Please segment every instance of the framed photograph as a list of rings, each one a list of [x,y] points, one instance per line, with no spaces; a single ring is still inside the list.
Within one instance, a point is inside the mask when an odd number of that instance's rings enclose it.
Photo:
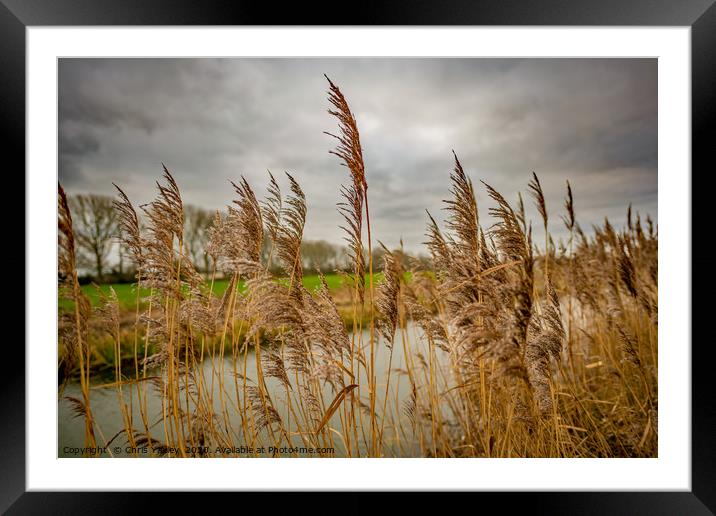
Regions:
[[[692,234],[708,235],[706,202],[692,196],[692,169],[713,170],[716,63],[716,9],[712,1],[603,3],[546,1],[534,6],[515,2],[385,3],[359,12],[349,25],[314,8],[297,12],[184,2],[60,2],[1,0],[2,122],[7,127],[6,152],[25,173],[25,348],[11,347],[5,383],[0,508],[10,513],[112,511],[149,491],[473,491],[503,497],[549,512],[590,513],[713,514],[714,421],[708,340],[692,338],[692,311],[708,305],[691,301]],[[180,501],[183,510],[204,507],[200,497]]]

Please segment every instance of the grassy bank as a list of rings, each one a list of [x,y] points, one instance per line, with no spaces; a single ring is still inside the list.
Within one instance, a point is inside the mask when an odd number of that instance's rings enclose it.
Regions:
[[[124,283],[113,283],[97,285],[82,285],[81,290],[90,302],[93,309],[97,310],[110,295],[112,289],[116,292],[119,322],[119,357],[116,351],[116,342],[102,330],[101,325],[90,330],[90,349],[88,367],[96,381],[104,383],[110,379],[116,367],[121,364],[122,374],[131,374],[134,367],[134,359],[135,327],[137,331],[138,343],[137,353],[140,357],[145,355],[144,343],[145,327],[141,325],[136,326],[136,312],[138,300],[140,310],[146,310],[149,305],[148,299],[151,293],[149,289],[143,288],[137,289],[136,284]],[[353,331],[354,320],[363,329],[370,323],[370,305],[365,301],[362,313],[354,311],[350,288],[346,284],[346,278],[339,274],[324,275],[327,286],[333,297],[337,311],[347,331]],[[231,282],[225,278],[207,282],[214,297],[218,299],[224,295]],[[203,358],[209,351],[221,346],[226,354],[231,354],[231,340],[220,342],[210,338],[201,356],[197,355],[197,359]],[[308,291],[313,292],[320,288],[320,278],[317,274],[303,277],[302,283]],[[75,304],[66,298],[59,297],[58,304],[60,314],[70,314]],[[234,339],[241,340],[247,326],[247,322],[237,319],[234,323]],[[244,281],[238,281],[237,294],[246,295],[246,286]],[[158,347],[150,343],[146,355],[150,356],[158,351]],[[374,281],[377,285],[384,279],[382,273],[375,273]],[[287,278],[277,278],[276,282],[287,287],[289,282]],[[80,370],[76,369],[66,372],[74,378]],[[266,344],[271,344],[261,334],[260,339]],[[158,315],[159,311],[155,306],[153,313]],[[411,274],[406,273],[404,278],[409,279]],[[370,279],[366,277],[365,282],[367,287]],[[61,376],[60,383],[65,378]]]
[[[80,287],[93,306],[98,306],[103,296],[109,296],[112,288],[115,291],[120,309],[126,311],[135,311],[139,299],[141,308],[147,303],[143,301],[150,295],[150,290],[145,288],[137,289],[135,283],[112,283],[97,285],[84,285]],[[328,274],[324,276],[330,291],[338,291],[345,287],[345,278],[338,274]],[[229,284],[229,279],[218,279],[208,282],[214,296],[223,296]],[[320,280],[318,275],[303,276],[303,286],[310,291],[314,291],[320,286]],[[60,296],[58,300],[58,307],[60,311],[70,311],[73,305],[71,301]],[[237,290],[242,294],[245,290],[245,281],[239,280]],[[382,278],[382,273],[375,273],[374,282],[380,282]],[[276,281],[286,282],[288,278],[280,278]],[[366,278],[366,286],[369,280]]]

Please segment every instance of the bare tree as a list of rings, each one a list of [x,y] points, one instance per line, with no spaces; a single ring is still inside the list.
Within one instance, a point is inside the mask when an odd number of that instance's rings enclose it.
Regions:
[[[214,216],[213,212],[191,205],[185,205],[184,209],[185,221],[185,230],[184,239],[187,251],[192,262],[198,269],[205,273],[209,271],[210,263],[209,257],[205,251],[209,236],[208,230],[212,223]]]
[[[109,255],[113,245],[116,234],[116,222],[112,197],[91,194],[74,196],[70,200],[70,204],[73,215],[73,224],[79,251],[78,259],[81,266],[94,271],[95,278],[98,282],[103,280],[105,272],[108,268]]]
[[[319,268],[322,272],[330,272],[339,267],[339,262],[340,248],[337,246],[323,240],[313,241],[304,240],[301,245],[301,253],[303,261],[303,265],[305,269],[315,272],[315,268]]]

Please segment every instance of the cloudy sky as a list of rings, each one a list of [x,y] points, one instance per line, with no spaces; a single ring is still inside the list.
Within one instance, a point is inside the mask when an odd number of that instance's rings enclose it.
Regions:
[[[151,201],[163,161],[178,180],[185,202],[212,209],[221,209],[233,199],[230,182],[244,175],[259,195],[264,195],[269,169],[278,177],[285,170],[294,175],[306,193],[309,209],[305,237],[336,242],[342,237],[335,205],[339,200],[339,185],[348,182],[347,171],[329,151],[335,142],[322,131],[336,132],[336,122],[327,112],[325,73],[343,90],[358,121],[364,152],[374,235],[391,247],[402,237],[408,250],[420,250],[424,237],[427,208],[440,219],[441,200],[447,198],[453,148],[477,187],[478,206],[485,216],[491,204],[478,180],[485,180],[511,200],[524,191],[534,169],[545,188],[555,236],[565,235],[559,222],[567,178],[574,191],[578,220],[585,229],[607,216],[618,225],[623,224],[627,205],[657,219],[657,61],[652,59],[371,59],[61,59],[59,69],[59,180],[70,193],[90,192],[113,195],[112,181],[123,187],[135,204]]]

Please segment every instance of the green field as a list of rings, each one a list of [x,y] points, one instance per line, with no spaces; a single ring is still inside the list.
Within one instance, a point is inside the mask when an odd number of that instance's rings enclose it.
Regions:
[[[143,298],[147,297],[150,293],[148,289],[141,288],[138,293],[135,284],[125,283],[119,284],[85,285],[82,288],[83,292],[88,296],[93,306],[99,304],[102,294],[109,295],[111,287],[116,293],[120,307],[122,310],[131,310],[135,309],[138,297]],[[344,278],[337,274],[329,274],[324,276],[329,289],[335,290],[343,286]],[[318,274],[303,277],[303,284],[311,292],[320,286],[320,280]],[[212,291],[215,295],[220,296],[226,291],[229,283],[228,279],[214,280]],[[59,299],[58,306],[60,310],[66,310],[72,307],[71,302],[64,299]],[[375,283],[379,283],[382,278],[382,273],[377,273],[373,275]],[[238,287],[242,291],[244,287],[244,282],[240,281]],[[279,281],[288,281],[284,278]]]

